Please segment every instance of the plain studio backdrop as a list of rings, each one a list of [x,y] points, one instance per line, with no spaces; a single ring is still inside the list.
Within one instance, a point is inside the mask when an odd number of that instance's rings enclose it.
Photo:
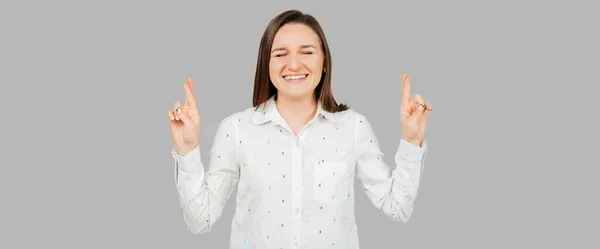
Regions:
[[[200,145],[205,164],[218,122],[229,114],[250,107],[259,41],[268,21],[286,9],[299,9],[317,17],[324,29],[333,53],[333,89],[336,98],[370,118],[390,166],[401,135],[399,120],[402,71],[412,77],[412,94],[419,93],[432,104],[426,135],[429,145],[423,180],[412,218],[405,224],[391,222],[367,200],[363,192],[357,187],[356,211],[361,248],[597,248],[598,190],[597,132],[598,102],[593,103],[598,87],[599,57],[598,6],[582,2],[500,1],[492,3],[477,1],[426,2],[390,1],[350,3],[343,1],[286,2],[116,1],[2,1],[0,5],[0,72],[2,111],[2,198],[1,216],[2,248],[37,248],[49,246],[73,248],[228,248],[235,197],[230,199],[222,216],[208,235],[196,236],[187,231],[176,195],[171,150],[173,145],[166,113],[176,101],[184,101],[183,82],[193,76],[201,118]]]

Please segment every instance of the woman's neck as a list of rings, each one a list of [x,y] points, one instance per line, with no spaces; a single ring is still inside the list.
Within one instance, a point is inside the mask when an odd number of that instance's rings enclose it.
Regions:
[[[303,126],[311,120],[314,116],[316,112],[317,108],[317,102],[314,96],[309,96],[305,98],[290,99],[280,95],[278,95],[276,101],[276,105],[279,112],[285,120],[290,126]]]

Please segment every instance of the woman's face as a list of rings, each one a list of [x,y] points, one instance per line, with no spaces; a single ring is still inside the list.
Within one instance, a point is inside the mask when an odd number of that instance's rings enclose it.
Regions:
[[[283,25],[275,35],[270,56],[269,71],[271,80],[278,91],[278,95],[293,99],[297,99],[311,97],[322,76],[324,57],[319,37],[311,28],[305,25],[296,23]]]

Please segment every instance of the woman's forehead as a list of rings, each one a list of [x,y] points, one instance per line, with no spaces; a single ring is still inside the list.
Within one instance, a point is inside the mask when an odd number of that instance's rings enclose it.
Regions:
[[[309,27],[305,25],[301,24],[286,24],[278,30],[274,38],[273,45],[274,48],[279,47],[286,47],[293,48],[308,47],[311,45],[318,48],[320,44],[318,35]]]

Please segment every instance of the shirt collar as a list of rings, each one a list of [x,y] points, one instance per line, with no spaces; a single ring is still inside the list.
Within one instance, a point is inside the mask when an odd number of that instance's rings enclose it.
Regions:
[[[284,125],[285,121],[278,111],[276,106],[275,99],[275,94],[264,103],[255,110],[253,116],[253,124],[257,125],[265,123],[270,121],[277,124]],[[323,109],[321,101],[318,101],[317,106],[317,110],[316,115],[320,116],[329,120],[335,122],[334,114]]]

